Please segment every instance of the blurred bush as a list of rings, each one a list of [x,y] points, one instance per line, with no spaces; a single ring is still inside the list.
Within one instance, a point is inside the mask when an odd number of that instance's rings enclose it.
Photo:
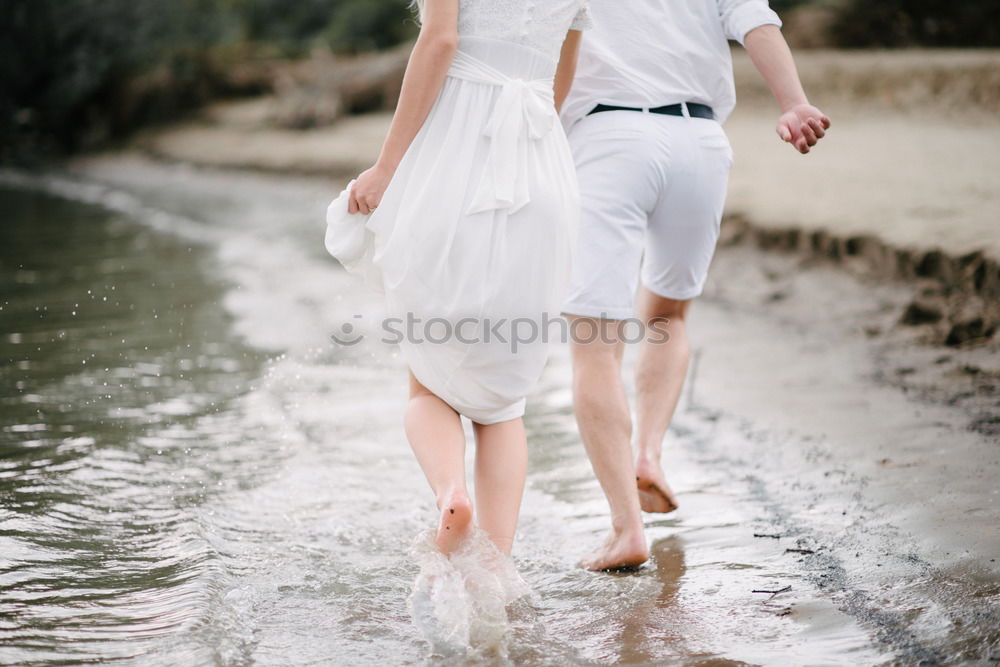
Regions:
[[[297,58],[320,46],[341,54],[390,47],[412,38],[418,30],[406,0],[0,0],[0,160],[98,146],[146,123],[174,118],[215,96],[259,92],[265,78],[252,64],[268,58]],[[804,43],[852,46],[1000,46],[1000,0],[770,0],[788,19],[789,31],[822,33]]]
[[[847,47],[897,47],[918,46],[941,47],[1000,47],[1000,0],[848,0],[839,7],[830,29],[834,43]]]
[[[415,37],[418,29],[407,0],[271,0],[228,0],[234,6],[245,27],[244,39],[251,42],[269,44],[280,49],[284,55],[300,55],[316,44],[325,43],[335,52],[356,52],[384,49]]]
[[[780,12],[803,5],[816,4],[816,0],[770,0],[769,4],[771,8],[778,12]]]
[[[239,25],[213,0],[186,0],[166,3],[159,0],[4,0],[0,26],[0,64],[3,87],[0,91],[0,137],[7,139],[13,135],[30,136],[38,148],[75,147],[93,133],[106,134],[122,121],[120,109],[110,109],[100,131],[90,123],[98,108],[120,94],[132,76],[160,69],[160,79],[169,79],[174,99],[159,100],[171,108],[161,109],[166,116],[194,101],[208,72],[210,48],[234,40]]]
[[[389,47],[414,36],[417,30],[406,0],[0,0],[0,160],[97,146],[144,123],[174,118],[213,96],[246,91],[234,90],[226,72],[235,64],[262,57],[297,57],[322,44],[339,53]]]
[[[356,52],[384,49],[416,36],[418,26],[408,5],[397,1],[343,0],[325,33],[328,43],[335,52],[340,51]]]

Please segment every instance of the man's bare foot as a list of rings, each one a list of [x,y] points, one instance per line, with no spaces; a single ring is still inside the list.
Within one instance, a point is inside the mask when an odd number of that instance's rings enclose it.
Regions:
[[[473,507],[468,494],[463,491],[454,491],[444,498],[439,504],[441,511],[441,516],[436,539],[436,544],[444,554],[449,555],[457,549],[462,540],[468,536],[472,525]]]
[[[639,457],[636,463],[636,480],[639,493],[640,505],[643,511],[653,513],[668,513],[678,509],[677,499],[667,483],[661,467],[658,462]]]
[[[649,553],[644,534],[641,529],[627,533],[613,532],[602,547],[594,551],[581,562],[581,566],[592,571],[598,571],[631,568],[637,567],[649,559]]]

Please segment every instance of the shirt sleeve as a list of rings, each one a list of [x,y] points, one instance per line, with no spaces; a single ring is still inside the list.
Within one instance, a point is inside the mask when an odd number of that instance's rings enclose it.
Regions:
[[[770,8],[767,0],[718,0],[720,18],[727,38],[739,42],[742,46],[746,34],[755,29],[764,25],[774,25],[780,28],[782,23],[777,14]]]
[[[593,27],[593,22],[589,8],[589,0],[584,0],[569,30],[577,30],[579,31],[586,30]]]

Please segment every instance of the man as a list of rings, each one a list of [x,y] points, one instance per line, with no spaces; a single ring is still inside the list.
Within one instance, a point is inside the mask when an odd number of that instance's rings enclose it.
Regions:
[[[563,112],[579,176],[583,209],[579,245],[570,292],[563,309],[573,324],[574,405],[583,442],[611,508],[612,532],[606,544],[583,561],[592,570],[636,566],[649,559],[641,512],[671,512],[678,506],[660,465],[662,442],[681,393],[690,355],[685,320],[692,300],[701,293],[717,241],[733,151],[721,126],[736,104],[729,39],[744,45],[781,107],[777,136],[805,155],[824,135],[830,120],[807,100],[777,16],[765,0],[590,0],[595,28],[584,37],[576,78]],[[626,333],[620,325],[635,314],[649,327],[636,366],[637,423],[634,431],[620,370]],[[641,270],[638,313],[633,308]]]

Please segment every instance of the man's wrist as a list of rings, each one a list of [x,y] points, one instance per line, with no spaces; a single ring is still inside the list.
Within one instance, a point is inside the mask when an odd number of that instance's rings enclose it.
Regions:
[[[780,106],[782,114],[787,113],[801,106],[810,106],[810,101],[804,97],[803,98],[799,98],[786,102],[780,103]]]

